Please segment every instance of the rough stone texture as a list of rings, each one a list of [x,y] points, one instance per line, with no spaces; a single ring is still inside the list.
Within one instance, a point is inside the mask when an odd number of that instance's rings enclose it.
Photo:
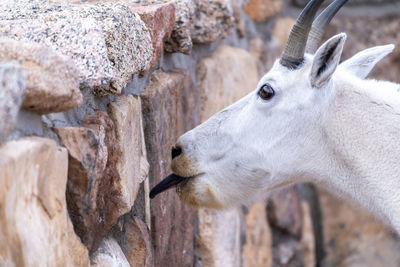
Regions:
[[[245,217],[246,237],[243,245],[242,254],[242,267],[271,267],[273,258],[272,251],[272,236],[270,227],[267,221],[266,206],[265,202],[258,202],[250,206]]]
[[[379,45],[383,45],[392,43],[396,45],[395,50],[377,64],[369,76],[372,78],[388,80],[395,82],[400,83],[400,30],[400,17],[395,15],[391,16],[378,17],[366,16],[360,16],[337,19],[332,22],[326,33],[326,37],[342,32],[347,32],[347,38],[342,57],[342,59],[347,59],[363,49]],[[368,24],[368,28],[364,26]]]
[[[5,20],[0,21],[0,35],[23,41],[33,41],[50,47],[71,58],[79,70],[81,87],[92,87],[99,91],[101,87],[107,88],[115,76],[115,71],[108,58],[107,49],[101,27],[98,25],[97,21],[92,18],[86,18],[84,19],[62,19],[55,21],[25,20],[15,20],[11,21]]]
[[[26,86],[26,78],[22,68],[17,62],[2,62],[0,65],[0,122],[1,120],[0,128],[0,145],[5,139],[12,130],[15,124],[18,113],[24,97]]]
[[[292,27],[295,23],[295,19],[294,19],[290,17],[280,17],[275,20],[275,22],[273,30],[272,35],[279,43],[279,53],[283,53],[282,52],[287,41]]]
[[[233,209],[225,211],[219,211],[203,209],[200,209],[198,213],[199,223],[198,235],[196,241],[200,256],[203,266],[217,267],[221,266],[232,267],[239,267],[241,263],[240,255],[241,257],[241,218],[239,209]]]
[[[133,74],[148,69],[152,56],[152,50],[151,37],[145,25],[138,15],[129,10],[128,5],[116,3],[100,3],[96,4],[67,5],[63,6],[48,6],[30,15],[29,19],[23,19],[25,15],[14,14],[13,18],[18,20],[9,21],[5,20],[0,21],[0,35],[12,36],[17,39],[36,41],[53,47],[70,56],[81,71],[81,83],[85,86],[94,87],[96,93],[102,95],[109,93],[119,93],[127,84]]]
[[[295,187],[291,187],[272,192],[269,198],[267,207],[268,211],[268,219],[272,226],[296,236],[300,236],[302,228],[302,210],[301,203],[298,192]]]
[[[150,233],[145,223],[135,216],[131,214],[127,214],[121,218],[118,226],[113,229],[114,235],[126,257],[131,267],[149,267],[154,266]]]
[[[119,216],[118,208],[121,190],[118,177],[115,166],[118,155],[118,149],[114,129],[114,124],[104,111],[98,111],[94,114],[85,116],[83,123],[83,127],[57,127],[55,129],[60,138],[62,145],[68,149],[69,159],[68,174],[67,195],[68,210],[77,233],[91,252],[95,251],[103,236],[106,230],[109,230],[116,223]]]
[[[199,86],[199,96],[200,122],[204,121],[220,110],[238,100],[256,88],[258,82],[259,76],[257,69],[257,62],[250,53],[242,49],[221,45],[215,50],[211,56],[200,60],[197,66],[197,78]]]
[[[199,93],[200,97],[199,106],[199,114],[201,123],[206,120],[215,113],[244,96],[255,88],[258,81],[257,63],[251,54],[241,49],[225,46],[219,46],[210,57],[200,60],[197,66],[197,79],[199,83]],[[198,215],[199,219],[199,231],[197,241],[199,248],[200,256],[204,266],[240,266],[240,223],[240,211],[235,209],[227,212],[218,212],[210,210],[200,210]]]
[[[79,73],[71,59],[60,54],[54,51],[50,48],[33,42],[23,42],[1,37],[0,42],[0,61],[5,60],[14,60],[20,63],[26,74],[26,92],[22,107],[26,109],[34,111],[40,114],[60,112],[82,105],[82,95],[79,89]]]
[[[74,233],[66,208],[65,193],[67,178],[67,167],[68,160],[66,150],[57,146],[54,141],[47,139],[34,137],[8,142],[0,150],[0,181],[2,189],[0,193],[0,213],[0,265],[5,266],[89,266],[88,252]]]
[[[387,228],[361,209],[343,201],[338,200],[325,191],[320,189],[318,193],[323,216],[322,222],[325,252],[325,257],[323,261],[323,266],[336,266],[340,267],[349,266],[383,266],[392,267],[400,265],[400,238]]]
[[[146,6],[130,5],[131,10],[136,13],[138,13],[140,17],[143,21],[150,32],[152,38],[153,52],[153,57],[150,63],[149,69],[150,68],[154,67],[158,62],[161,56],[163,50],[163,46],[165,41],[170,38],[171,33],[175,24],[175,5],[172,3],[167,3],[163,4],[158,4]]]
[[[129,263],[126,258],[116,240],[110,237],[108,237],[103,240],[95,254],[92,255],[91,260],[91,266],[94,267],[130,267]]]
[[[186,131],[194,127],[196,107],[196,97],[191,86],[188,72],[181,69],[177,69],[167,73],[157,70],[151,75],[149,84],[142,95],[145,137],[150,169],[149,177],[151,186],[155,185],[170,174],[171,147],[175,144],[178,137]],[[154,260],[155,266],[192,266],[194,261],[194,244],[195,210],[181,202],[173,189],[157,196],[151,203],[152,237],[154,249]]]
[[[228,36],[232,32],[234,25],[233,11],[230,0],[195,0],[196,4],[196,10],[194,15],[193,24],[193,29],[191,35],[194,43],[208,43],[217,41],[222,39]]]
[[[116,130],[116,138],[119,148],[119,152],[116,158],[117,160],[115,164],[119,178],[118,183],[120,184],[121,196],[119,202],[119,215],[122,215],[130,211],[134,203],[141,183],[148,177],[149,169],[149,164],[147,160],[143,129],[141,101],[139,97],[130,95],[118,96],[115,101],[109,104],[109,112],[111,117],[114,121]]]
[[[281,12],[283,5],[283,0],[251,0],[243,6],[243,9],[248,16],[256,21],[260,23],[268,19],[274,15],[280,12]]]

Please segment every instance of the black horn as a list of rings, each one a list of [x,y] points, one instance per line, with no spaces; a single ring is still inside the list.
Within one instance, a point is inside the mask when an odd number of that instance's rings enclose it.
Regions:
[[[295,69],[302,63],[309,32],[316,13],[324,0],[311,0],[302,11],[292,29],[280,60],[281,65],[291,68]]]
[[[348,0],[337,0],[332,3],[317,17],[313,23],[309,34],[307,43],[306,48],[306,53],[314,54],[318,48],[323,35],[327,26],[335,15],[339,10]]]

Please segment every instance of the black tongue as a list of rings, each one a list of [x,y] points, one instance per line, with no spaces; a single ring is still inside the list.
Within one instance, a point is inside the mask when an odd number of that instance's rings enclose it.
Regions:
[[[153,188],[150,192],[149,196],[151,197],[149,198],[153,198],[158,194],[178,184],[186,178],[173,174],[171,174],[154,187]]]

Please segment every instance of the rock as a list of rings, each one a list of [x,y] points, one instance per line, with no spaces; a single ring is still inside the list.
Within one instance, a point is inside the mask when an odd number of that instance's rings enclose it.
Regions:
[[[20,63],[26,74],[26,88],[25,98],[22,105],[23,108],[34,111],[41,114],[60,112],[82,105],[82,95],[79,89],[79,73],[71,59],[56,52],[50,48],[33,42],[28,42],[16,41],[3,37],[0,41],[0,60],[14,60]]]
[[[116,223],[119,216],[118,208],[121,188],[118,182],[118,176],[116,172],[115,164],[118,156],[118,149],[114,129],[114,124],[104,111],[97,111],[95,114],[86,116],[83,121],[83,127],[56,127],[55,130],[59,136],[62,145],[68,149],[69,159],[68,172],[67,197],[68,209],[75,227],[77,233],[92,253],[96,250],[105,232],[110,229]]]
[[[340,267],[347,266],[385,266],[389,267],[400,266],[400,256],[398,252],[400,248],[400,238],[393,234],[392,230],[387,228],[381,223],[377,221],[369,214],[357,207],[353,205],[337,199],[333,197],[324,190],[319,189],[318,192],[322,214],[322,225],[324,241],[325,258],[322,262],[323,266],[336,266]]]
[[[266,206],[265,202],[258,202],[249,207],[245,218],[246,236],[242,251],[242,267],[271,267],[273,258],[272,251],[272,237],[271,230],[267,221]]]
[[[278,41],[279,43],[279,54],[281,54],[287,41],[292,27],[295,23],[294,19],[290,17],[280,17],[275,20],[275,22],[272,35],[273,35],[274,39]]]
[[[119,93],[125,88],[132,75],[141,71],[148,69],[152,56],[152,46],[150,34],[139,15],[132,12],[125,3],[107,3],[54,6],[49,6],[28,20],[15,20],[9,25],[7,21],[0,21],[0,31],[7,35],[13,35],[19,39],[29,39],[57,47],[77,61],[77,66],[86,71],[83,78],[87,77],[89,81],[82,79],[83,83],[92,81],[89,86],[94,88],[98,94]],[[29,27],[32,21],[37,29]],[[96,74],[96,68],[101,68],[101,72]],[[92,75],[97,78],[94,83]],[[88,69],[87,64],[92,67]],[[97,25],[96,29],[92,28]]]
[[[235,266],[239,267],[241,263],[241,240],[240,236],[241,232],[241,224],[240,209],[233,209],[225,211],[218,211],[206,209],[200,209],[198,213],[199,223],[198,235],[196,241],[200,256],[203,266],[218,267],[218,266],[235,267]]]
[[[66,150],[57,146],[54,141],[42,138],[32,137],[6,143],[0,150],[0,181],[2,190],[0,192],[0,211],[2,215],[0,221],[0,265],[5,266],[89,266],[88,253],[73,231],[66,207],[65,194],[66,189],[68,160]]]
[[[191,35],[192,39],[194,43],[209,43],[218,41],[230,35],[235,26],[234,22],[233,11],[230,0],[195,0],[196,4],[196,11],[194,15],[193,22],[193,29]]]
[[[10,21],[4,20],[0,21],[0,35],[23,41],[30,41],[39,43],[50,47],[64,55],[69,56],[73,61],[79,71],[79,76],[81,87],[90,87],[97,91],[108,90],[110,84],[116,77],[115,71],[108,58],[106,46],[102,30],[97,21],[92,18],[87,18],[83,19],[62,19],[55,21],[42,21],[33,19],[29,20],[16,20]]]
[[[303,217],[302,212],[301,201],[298,193],[295,187],[291,187],[283,189],[272,192],[269,198],[267,207],[268,213],[268,219],[271,225],[275,227],[292,235],[299,236],[301,235]]]
[[[169,39],[172,31],[175,24],[175,5],[172,3],[165,3],[161,4],[158,4],[146,6],[130,5],[131,10],[136,13],[138,13],[143,22],[144,22],[150,33],[152,38],[153,52],[153,59],[151,60],[149,68],[156,66],[161,56],[163,50],[164,42]]]
[[[257,62],[251,54],[244,50],[228,46],[222,45],[215,50],[211,56],[200,60],[197,66],[197,78],[199,86],[200,121],[203,122],[217,112],[243,97],[256,88],[259,77],[257,69]]]
[[[203,122],[215,113],[242,97],[254,89],[258,81],[257,63],[251,54],[241,49],[227,46],[219,46],[210,57],[201,59],[197,66],[197,78],[199,86],[199,111],[200,121]],[[240,266],[241,261],[240,258],[240,231],[241,227],[240,214],[239,210],[233,210],[225,212],[220,212],[209,210],[200,210],[198,215],[199,221],[199,229],[197,241],[202,262],[204,266]]]
[[[109,104],[109,113],[115,124],[116,137],[116,141],[120,149],[115,163],[119,179],[118,180],[121,192],[121,196],[119,202],[119,215],[122,215],[130,211],[136,198],[140,185],[148,176],[149,168],[149,164],[147,160],[143,129],[142,116],[142,108],[140,98],[130,95],[123,95],[116,98],[115,101]]]
[[[260,23],[270,18],[274,15],[282,11],[283,4],[283,0],[251,0],[243,6],[243,8],[244,12],[251,18],[255,20],[259,23]]]
[[[115,233],[114,236],[118,241],[120,246],[126,257],[131,267],[147,267],[154,266],[150,233],[145,223],[138,218],[130,214],[127,214],[120,219],[121,221],[117,230],[114,230]]]
[[[175,144],[178,137],[186,131],[194,127],[196,107],[196,96],[190,82],[190,77],[188,71],[177,69],[167,73],[157,70],[151,75],[149,84],[141,96],[143,103],[144,128],[148,159],[150,164],[149,178],[152,187],[170,174],[171,147]],[[196,214],[194,209],[183,204],[173,189],[154,198],[151,204],[152,236],[154,251],[154,266],[192,266],[194,261],[194,233]]]
[[[94,267],[130,267],[130,266],[126,258],[116,240],[110,237],[104,239],[100,245],[99,249],[92,255],[91,260],[91,266]]]
[[[26,86],[26,77],[24,72],[20,65],[16,62],[2,62],[0,65],[0,122],[1,120],[0,129],[0,146],[14,127],[18,113],[24,97]]]
[[[400,76],[398,75],[400,72],[400,34],[399,30],[400,24],[400,19],[398,15],[390,15],[381,17],[371,16],[354,16],[343,18],[337,18],[332,21],[326,32],[325,38],[330,37],[335,34],[342,32],[346,32],[348,35],[341,59],[345,59],[349,58],[361,50],[375,46],[389,44],[395,44],[396,46],[394,51],[379,62],[374,68],[368,77],[383,80],[391,80],[389,81],[400,83]],[[364,26],[368,24],[368,28]]]
[[[186,54],[190,54],[193,45],[191,35],[193,28],[193,20],[196,8],[195,1],[191,0],[175,0],[176,8],[176,14],[175,12],[176,23],[174,27],[172,32],[171,37],[165,44],[165,50],[170,53],[174,52],[178,52]]]
[[[301,244],[303,252],[303,261],[304,267],[316,267],[316,255],[315,242],[316,242],[314,234],[313,224],[313,220],[309,204],[305,201],[302,201],[301,204],[302,209],[303,219],[301,234]]]

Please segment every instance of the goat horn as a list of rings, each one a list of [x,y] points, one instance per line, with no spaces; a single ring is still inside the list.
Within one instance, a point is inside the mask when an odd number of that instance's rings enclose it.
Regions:
[[[280,60],[281,65],[294,69],[302,63],[304,56],[305,48],[309,32],[316,13],[324,0],[311,0],[302,11],[292,28],[287,42]]]
[[[306,47],[306,53],[314,54],[318,47],[327,26],[331,20],[339,10],[348,0],[336,0],[327,7],[315,20],[312,25],[309,35]]]

